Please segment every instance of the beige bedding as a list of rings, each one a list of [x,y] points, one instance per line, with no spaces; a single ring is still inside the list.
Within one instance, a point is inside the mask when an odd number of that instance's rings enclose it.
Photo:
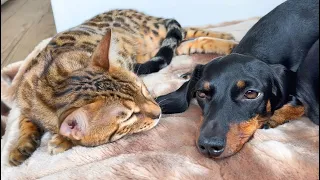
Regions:
[[[14,103],[9,103],[10,98],[5,97],[7,102],[12,108],[8,118],[6,132],[1,141],[1,177],[5,179],[132,179],[204,179],[218,180],[222,179],[226,180],[233,179],[264,179],[269,180],[284,179],[288,180],[303,179],[310,180],[319,179],[319,126],[315,126],[308,119],[304,118],[285,124],[274,129],[258,130],[251,141],[236,155],[222,160],[215,160],[204,157],[196,149],[195,142],[200,122],[201,112],[196,103],[192,103],[191,107],[184,113],[172,115],[164,115],[159,124],[150,131],[126,137],[116,142],[92,148],[76,147],[64,153],[52,156],[47,151],[47,144],[50,134],[46,133],[42,140],[40,148],[23,164],[17,167],[9,167],[8,162],[8,152],[17,138],[18,123],[17,118],[19,114],[19,110]],[[204,61],[202,56],[182,56],[174,58],[171,65],[157,73],[143,78],[147,86],[155,95],[162,95],[177,89],[185,80],[180,78],[181,73],[191,71],[197,62],[204,63],[211,58],[206,57]],[[233,33],[238,41],[245,33],[258,19],[252,19],[245,21],[241,21],[221,27],[214,27],[214,29]],[[0,85],[10,91],[11,84],[3,77]],[[1,98],[7,94],[2,91]],[[27,59],[20,63],[26,63]]]

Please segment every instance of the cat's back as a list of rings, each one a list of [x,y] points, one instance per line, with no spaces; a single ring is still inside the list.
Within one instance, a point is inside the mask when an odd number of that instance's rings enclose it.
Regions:
[[[165,19],[146,15],[144,13],[129,9],[124,10],[114,10],[99,14],[94,17],[75,27],[55,35],[44,50],[36,57],[30,65],[29,69],[34,69],[34,72],[38,72],[38,77],[50,72],[55,69],[55,64],[61,64],[67,67],[66,71],[74,71],[87,66],[90,57],[102,38],[108,30],[110,30],[121,36],[115,38],[115,42],[119,40],[116,38],[121,38],[121,42],[127,43],[131,45],[135,44],[139,40],[144,41],[144,38],[154,37],[147,40],[152,41],[157,41],[156,36],[163,37],[166,32],[164,25]],[[73,67],[70,70],[70,65],[67,64],[72,64]],[[132,48],[132,52],[127,53],[135,53]]]

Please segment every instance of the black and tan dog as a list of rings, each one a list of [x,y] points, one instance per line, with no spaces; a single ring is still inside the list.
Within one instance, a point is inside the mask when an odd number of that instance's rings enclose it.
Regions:
[[[185,111],[189,105],[190,100],[195,96],[203,112],[203,120],[197,143],[198,148],[201,153],[216,158],[228,157],[238,152],[258,128],[267,123],[273,127],[283,123],[287,120],[293,119],[303,115],[306,108],[306,114],[314,123],[319,124],[319,40],[319,0],[288,0],[277,7],[257,22],[247,33],[230,55],[218,58],[205,65],[198,65],[195,70],[191,79],[175,92],[158,98],[157,101],[162,104],[162,113],[176,113]]]

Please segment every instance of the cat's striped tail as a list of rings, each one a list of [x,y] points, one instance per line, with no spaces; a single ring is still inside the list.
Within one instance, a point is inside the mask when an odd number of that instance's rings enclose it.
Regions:
[[[162,41],[161,46],[159,50],[155,56],[148,61],[142,64],[138,63],[134,65],[134,71],[137,75],[148,74],[152,73],[157,72],[168,65],[169,65],[175,53],[177,47],[181,42],[184,38],[185,34],[184,29],[180,27],[182,26],[175,20],[174,19],[170,19],[166,20],[165,25],[167,30],[167,34],[164,40]]]

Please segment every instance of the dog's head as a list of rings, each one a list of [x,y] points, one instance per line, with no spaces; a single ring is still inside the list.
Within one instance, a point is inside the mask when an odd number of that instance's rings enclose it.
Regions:
[[[199,134],[197,141],[198,148],[201,153],[214,158],[221,158],[231,156],[240,150],[258,128],[260,128],[268,117],[275,110],[282,106],[287,100],[289,92],[289,81],[292,73],[281,65],[269,65],[261,61],[250,56],[236,54],[232,54],[227,56],[216,59],[205,65],[198,65],[196,68],[191,80],[176,92],[165,97],[161,97],[160,100],[166,98],[166,104],[170,101],[172,107],[187,107],[181,99],[188,101],[192,97],[196,97],[198,103],[203,111],[203,119]],[[162,107],[166,114],[166,108]]]
[[[257,129],[261,127],[267,118],[277,109],[287,102],[289,82],[292,75],[283,65],[269,65],[261,61],[250,56],[236,54],[232,54],[213,61],[202,68],[200,78],[194,86],[194,94],[199,104],[203,111],[203,121],[200,130],[199,137],[197,141],[197,145],[200,152],[206,155],[217,158],[227,157],[232,155],[239,151],[242,147],[249,139]]]

